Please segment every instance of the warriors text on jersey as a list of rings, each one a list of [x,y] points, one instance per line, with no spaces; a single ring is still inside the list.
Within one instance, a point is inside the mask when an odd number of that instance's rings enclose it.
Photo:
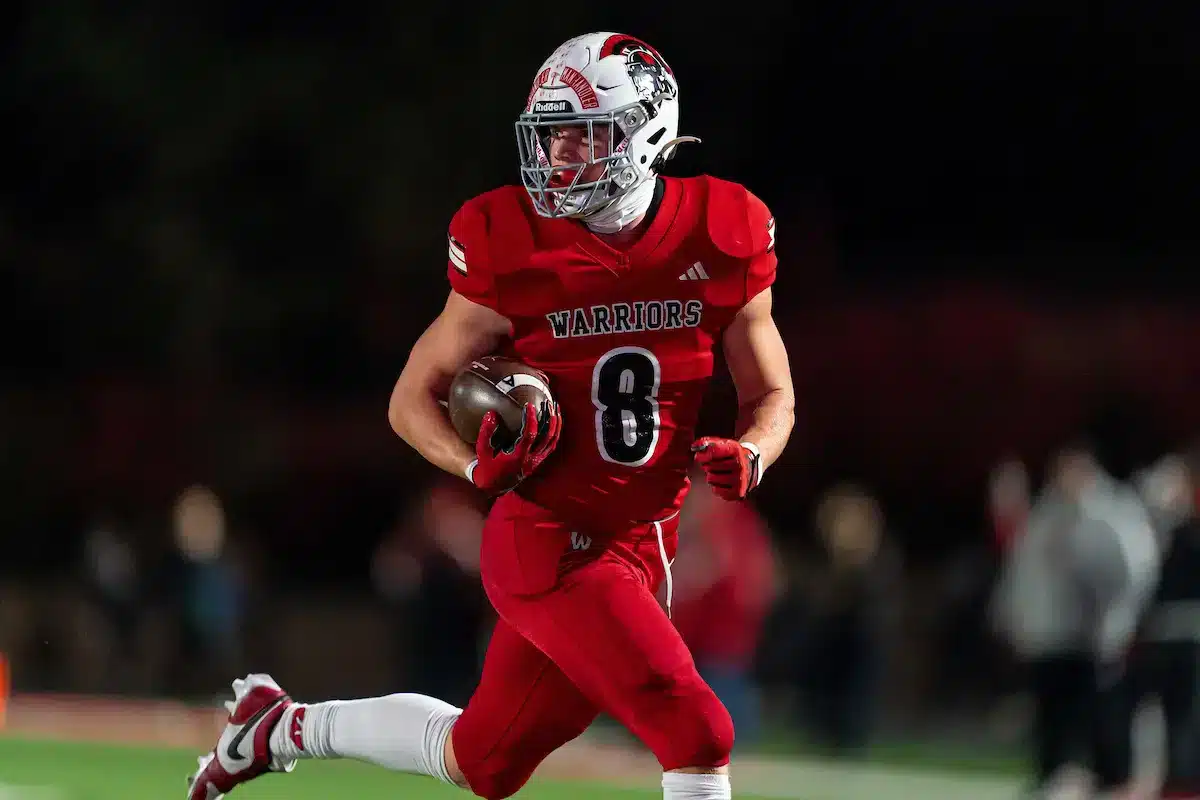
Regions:
[[[539,218],[521,187],[504,187],[469,200],[451,220],[448,275],[454,291],[510,320],[513,334],[503,353],[546,372],[561,408],[564,429],[556,452],[516,492],[564,519],[588,523],[656,520],[676,512],[686,492],[694,428],[714,362],[713,348],[740,308],[773,283],[776,269],[774,219],[764,204],[742,186],[707,176],[687,179],[659,178],[653,216],[641,236],[626,252],[611,248],[574,220]]]

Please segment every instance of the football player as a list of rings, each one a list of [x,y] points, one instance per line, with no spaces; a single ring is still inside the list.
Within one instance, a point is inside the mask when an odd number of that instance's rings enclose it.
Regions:
[[[269,770],[288,771],[302,758],[355,758],[404,772],[427,774],[493,800],[518,792],[545,756],[583,732],[602,710],[622,722],[661,762],[665,800],[722,800],[731,796],[727,764],[735,735],[729,714],[699,674],[669,615],[677,517],[695,462],[721,497],[738,501],[756,486],[783,449],[792,429],[794,397],[787,355],[771,313],[776,264],[774,219],[764,203],[739,184],[707,177],[663,178],[658,172],[679,145],[679,88],[672,70],[656,49],[629,35],[596,32],[564,42],[540,67],[516,124],[522,185],[500,188],[465,202],[449,223],[447,304],[412,350],[392,395],[388,416],[397,434],[435,465],[497,497],[483,533],[480,575],[498,616],[477,689],[464,710],[413,693],[306,705],[293,702],[268,675],[237,680],[227,728],[192,780],[191,800],[207,800]],[[474,447],[462,443],[439,403],[456,373],[473,359],[492,352],[506,355],[547,373],[559,408],[547,423],[558,434],[539,438],[539,420],[529,405],[521,435],[507,450],[492,445],[497,419],[486,416]],[[695,437],[696,419],[719,345],[735,382],[739,405],[735,438]],[[666,610],[654,595],[665,582]]]

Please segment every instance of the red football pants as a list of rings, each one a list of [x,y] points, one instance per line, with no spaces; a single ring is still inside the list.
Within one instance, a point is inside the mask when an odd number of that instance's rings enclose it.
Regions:
[[[497,502],[484,530],[480,565],[485,589],[500,618],[493,633],[477,689],[454,728],[451,736],[457,761],[474,793],[490,800],[508,797],[520,789],[545,757],[583,732],[602,709],[623,724],[653,752],[665,771],[686,767],[715,767],[727,764],[733,743],[733,724],[726,709],[698,674],[689,651],[654,595],[667,570],[662,558],[674,556],[675,521],[642,525],[611,538],[574,534],[542,509],[510,493]]]

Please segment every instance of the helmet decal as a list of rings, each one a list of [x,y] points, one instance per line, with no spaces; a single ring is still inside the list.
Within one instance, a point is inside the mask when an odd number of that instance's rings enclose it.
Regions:
[[[571,66],[566,66],[556,73],[551,73],[548,83],[554,84],[556,79],[564,86],[571,89],[579,99],[582,109],[597,109],[599,105],[594,89],[585,77]]]
[[[662,97],[673,98],[677,95],[677,88],[673,74],[663,58],[654,48],[637,38],[618,34],[609,37],[601,47],[600,58],[612,55],[623,55],[626,60],[626,71],[641,100],[647,102],[651,102]]]
[[[655,48],[638,38],[622,34],[614,34],[606,39],[600,49],[599,58],[617,54],[629,57],[631,52],[640,51],[646,54],[646,56],[637,56],[638,59],[653,63],[674,78],[673,72]]]
[[[539,73],[532,84],[527,101],[526,110],[529,111],[532,107],[534,97],[538,90],[547,83],[550,73],[549,67]]]

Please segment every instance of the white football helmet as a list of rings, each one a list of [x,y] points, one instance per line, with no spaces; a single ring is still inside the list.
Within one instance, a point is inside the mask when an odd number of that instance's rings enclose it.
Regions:
[[[548,218],[581,218],[596,230],[616,231],[646,211],[650,204],[656,171],[681,141],[699,141],[693,137],[678,138],[679,103],[677,82],[669,66],[654,48],[634,37],[607,31],[578,36],[562,44],[541,66],[516,125],[522,181],[538,214]],[[587,126],[591,153],[587,163],[553,166],[549,158],[551,129],[561,126]],[[595,144],[598,127],[607,126],[611,152],[597,156]],[[585,172],[595,164],[604,167],[597,178],[582,181]]]

